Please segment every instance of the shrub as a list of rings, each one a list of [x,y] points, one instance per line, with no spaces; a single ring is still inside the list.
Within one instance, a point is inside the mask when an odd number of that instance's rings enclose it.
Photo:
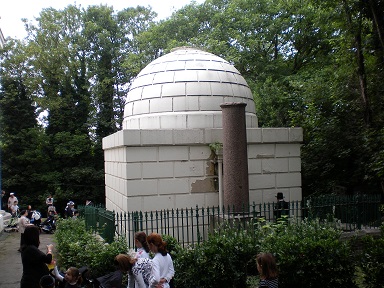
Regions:
[[[174,262],[175,266],[175,283],[177,288],[190,287],[198,287],[203,288],[216,287],[246,287],[248,264],[254,264],[253,258],[258,249],[252,236],[244,230],[238,231],[228,226],[226,226],[214,232],[206,241],[187,249],[182,250],[178,253]]]
[[[357,263],[359,267],[363,273],[363,277],[362,281],[365,288],[375,288],[384,287],[384,237],[376,239],[371,236],[367,236],[363,238],[362,252]]]
[[[57,243],[58,257],[58,261],[59,267],[66,268],[71,266],[80,267],[85,266],[89,267],[94,277],[98,277],[115,270],[113,262],[115,256],[120,253],[126,253],[128,249],[125,238],[116,239],[111,245],[106,243],[94,233],[86,229],[84,220],[80,219],[60,219],[57,223],[57,229],[55,233],[55,242]]]
[[[260,247],[263,252],[269,252],[275,255],[280,272],[279,279],[279,287],[356,287],[353,281],[355,266],[352,250],[349,242],[340,240],[341,231],[332,225],[315,221],[303,221],[299,224],[294,224],[264,227],[262,233],[263,238],[260,243]]]
[[[169,235],[163,234],[162,236],[163,242],[164,240],[167,244],[166,248],[169,253],[174,261],[183,249],[182,247],[175,238]]]

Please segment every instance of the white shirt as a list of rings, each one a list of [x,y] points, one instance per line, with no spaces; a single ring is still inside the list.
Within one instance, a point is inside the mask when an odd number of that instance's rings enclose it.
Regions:
[[[137,248],[136,257],[137,258],[149,258],[149,253],[144,250],[146,249],[142,248]]]
[[[30,222],[30,221],[27,217],[23,215],[23,216],[20,217],[18,223],[19,221],[19,231],[20,233],[24,233],[25,229],[28,225]]]
[[[162,256],[160,253],[156,253],[154,258],[152,260],[152,269],[151,276],[149,280],[150,288],[155,287],[159,283],[161,278],[166,278],[167,282],[163,284],[163,288],[169,288],[169,281],[173,278],[174,274],[174,268],[172,259],[168,252],[166,256]]]

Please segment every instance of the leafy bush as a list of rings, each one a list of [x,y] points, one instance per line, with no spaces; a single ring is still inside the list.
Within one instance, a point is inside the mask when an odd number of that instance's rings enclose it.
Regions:
[[[356,287],[353,282],[353,278],[355,270],[355,263],[350,243],[349,242],[340,240],[341,230],[335,228],[333,224],[321,223],[317,221],[303,221],[299,224],[292,223],[288,225],[270,226],[266,226],[259,232],[263,238],[260,242],[261,250],[265,252],[269,252],[275,255],[280,272],[279,277],[279,287],[352,287]]]
[[[175,283],[178,288],[189,287],[245,287],[247,278],[249,264],[254,265],[253,259],[258,250],[253,237],[246,230],[238,231],[229,226],[226,226],[215,232],[205,241],[193,247],[182,250],[178,253],[174,262],[175,266]]]
[[[71,266],[79,267],[86,266],[90,268],[94,277],[98,277],[115,270],[113,262],[115,256],[120,253],[126,253],[128,249],[127,248],[126,239],[123,238],[117,239],[111,244],[106,243],[94,233],[87,231],[84,220],[80,219],[60,219],[57,223],[57,229],[55,233],[55,240],[57,244],[58,256],[58,266],[65,269]]]
[[[167,244],[166,248],[169,253],[174,261],[179,253],[183,250],[182,246],[178,243],[177,239],[169,235],[163,234],[162,236],[163,242],[164,240]]]
[[[384,237],[376,239],[371,236],[367,236],[363,238],[363,249],[358,263],[359,267],[363,273],[363,281],[364,287],[369,288],[375,288],[384,287]]]

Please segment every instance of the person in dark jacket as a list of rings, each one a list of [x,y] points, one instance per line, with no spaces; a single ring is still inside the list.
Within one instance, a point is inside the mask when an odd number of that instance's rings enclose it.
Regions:
[[[40,231],[38,227],[34,226],[29,226],[25,228],[24,235],[24,245],[21,252],[23,271],[20,286],[20,288],[40,288],[40,279],[45,275],[49,275],[49,271],[47,265],[52,262],[52,254],[53,244],[47,245],[47,252],[46,254],[39,250],[40,241],[39,237],[40,235]]]
[[[282,218],[282,216],[289,216],[289,203],[284,200],[284,196],[282,192],[278,192],[276,196],[277,200],[277,202],[274,208],[274,215],[276,220],[278,220]]]

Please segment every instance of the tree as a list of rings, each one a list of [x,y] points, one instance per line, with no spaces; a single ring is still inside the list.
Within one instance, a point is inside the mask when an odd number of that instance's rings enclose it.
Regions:
[[[29,86],[29,75],[31,71],[28,64],[28,60],[25,56],[25,46],[22,42],[18,41],[9,40],[0,55],[0,125],[2,160],[2,174],[3,186],[5,190],[12,191],[17,193],[22,207],[30,203],[35,204],[30,201],[36,196],[36,192],[40,189],[45,189],[40,180],[45,172],[44,168],[46,162],[46,158],[42,149],[45,140],[43,131],[38,124],[36,119],[35,100],[32,91]]]

